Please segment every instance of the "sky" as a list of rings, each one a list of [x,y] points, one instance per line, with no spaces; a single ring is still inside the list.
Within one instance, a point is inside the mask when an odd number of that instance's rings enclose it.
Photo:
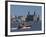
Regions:
[[[41,16],[42,11],[42,7],[40,6],[32,6],[20,5],[12,5],[11,4],[10,9],[11,16],[26,16],[28,13],[29,11],[31,15],[34,14],[34,11],[36,15],[40,15]]]

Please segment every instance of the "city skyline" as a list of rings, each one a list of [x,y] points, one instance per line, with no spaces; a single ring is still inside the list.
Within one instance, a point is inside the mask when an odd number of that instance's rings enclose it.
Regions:
[[[31,15],[34,14],[34,11],[36,15],[40,15],[41,16],[42,11],[41,13],[41,8],[42,10],[41,6],[28,6],[16,5],[11,5],[10,9],[11,15],[12,16],[26,16],[28,13],[29,11]]]

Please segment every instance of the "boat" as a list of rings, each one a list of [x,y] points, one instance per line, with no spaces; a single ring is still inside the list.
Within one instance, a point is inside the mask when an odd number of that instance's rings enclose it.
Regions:
[[[28,29],[32,27],[32,25],[28,25],[23,23],[23,24],[18,25],[17,28],[20,29]]]

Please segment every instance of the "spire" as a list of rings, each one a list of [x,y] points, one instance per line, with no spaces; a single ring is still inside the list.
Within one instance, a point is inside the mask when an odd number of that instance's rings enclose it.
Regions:
[[[28,12],[28,15],[30,15],[30,12]]]
[[[35,16],[35,12],[34,10],[34,14]]]
[[[38,16],[39,18],[39,15]]]

